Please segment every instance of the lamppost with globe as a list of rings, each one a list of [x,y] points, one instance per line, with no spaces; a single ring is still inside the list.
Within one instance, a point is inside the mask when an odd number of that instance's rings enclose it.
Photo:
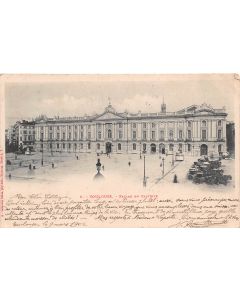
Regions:
[[[145,166],[145,155],[146,151],[144,148],[143,152],[144,158],[144,170],[143,183],[143,187],[146,187],[147,183],[146,173]]]

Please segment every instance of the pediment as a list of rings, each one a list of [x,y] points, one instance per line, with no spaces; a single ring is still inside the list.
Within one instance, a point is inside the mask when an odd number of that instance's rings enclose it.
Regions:
[[[114,113],[108,112],[106,112],[102,114],[95,118],[95,120],[121,120],[122,118],[122,117]]]
[[[204,109],[196,112],[198,115],[207,115],[205,114],[210,115],[214,115],[214,112],[210,110]]]

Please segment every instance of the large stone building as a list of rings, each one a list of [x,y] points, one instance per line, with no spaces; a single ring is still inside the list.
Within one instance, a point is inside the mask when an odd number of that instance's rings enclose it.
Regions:
[[[191,155],[208,155],[226,151],[226,118],[227,114],[225,108],[219,109],[215,109],[208,105],[193,105],[176,112],[166,112],[166,104],[162,103],[160,112],[152,113],[130,113],[126,112],[122,113],[117,112],[110,103],[106,108],[103,113],[98,115],[78,117],[52,118],[46,118],[36,121],[35,128],[36,151],[73,152],[106,153],[110,152],[115,153],[140,153],[145,152],[148,154],[158,153],[163,154],[180,152]]]

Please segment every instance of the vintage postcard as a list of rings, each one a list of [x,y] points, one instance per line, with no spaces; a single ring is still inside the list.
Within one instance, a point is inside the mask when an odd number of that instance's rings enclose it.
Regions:
[[[238,74],[206,74],[180,75],[0,75],[1,142],[0,157],[0,227],[198,227],[240,227],[239,157],[240,79]]]

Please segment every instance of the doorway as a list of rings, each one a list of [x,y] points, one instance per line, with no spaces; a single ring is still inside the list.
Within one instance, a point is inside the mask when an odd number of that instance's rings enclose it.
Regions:
[[[155,144],[151,144],[151,153],[156,153],[156,145]]]
[[[109,142],[107,142],[106,145],[106,152],[107,154],[112,152],[112,144]]]
[[[202,144],[200,150],[200,155],[202,156],[203,155],[207,155],[208,153],[208,146],[206,144]]]

